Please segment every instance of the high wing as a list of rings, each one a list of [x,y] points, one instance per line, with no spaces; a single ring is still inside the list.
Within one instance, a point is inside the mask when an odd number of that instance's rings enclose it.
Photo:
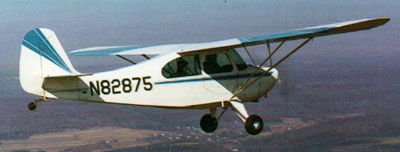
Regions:
[[[106,55],[144,55],[142,54],[151,55],[157,55],[166,53],[177,50],[178,49],[183,48],[192,44],[171,44],[167,45],[163,45],[135,46],[112,46],[94,47],[76,50],[70,52],[69,54],[73,56],[87,56]]]
[[[331,24],[318,26],[299,29],[282,32],[261,35],[257,36],[237,38],[219,41],[201,43],[179,44],[160,45],[148,46],[122,46],[100,47],[89,48],[77,50],[70,52],[70,55],[74,56],[91,55],[141,55],[145,54],[149,55],[155,55],[162,54],[174,51],[180,54],[184,54],[196,52],[201,51],[205,51],[217,49],[222,49],[233,48],[243,46],[248,46],[266,43],[270,43],[290,40],[294,40],[306,38],[311,38],[328,35],[335,34],[351,32],[370,29],[384,24],[390,20],[390,18],[375,18],[373,19],[363,19]]]
[[[376,18],[374,19],[368,19],[356,20],[344,22],[318,26],[305,28],[283,32],[273,33],[250,37],[245,37],[213,42],[196,44],[190,47],[182,49],[178,51],[179,54],[183,54],[191,52],[211,50],[213,49],[232,48],[243,46],[248,46],[261,44],[269,42],[270,43],[290,40],[294,40],[306,38],[311,38],[320,36],[324,36],[334,34],[344,33],[357,31],[370,29],[384,24],[390,20],[390,18]]]

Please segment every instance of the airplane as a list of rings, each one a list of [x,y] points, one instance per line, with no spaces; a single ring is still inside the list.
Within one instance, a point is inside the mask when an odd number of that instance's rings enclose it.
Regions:
[[[199,43],[156,45],[106,46],[81,49],[68,52],[72,56],[110,55],[119,57],[131,63],[131,65],[109,71],[94,73],[81,73],[75,70],[62,46],[54,32],[45,28],[36,28],[28,32],[24,37],[22,41],[20,59],[20,84],[24,91],[41,97],[28,104],[28,110],[34,110],[38,103],[50,99],[65,99],[101,103],[156,107],[161,108],[184,109],[208,109],[209,112],[200,118],[200,127],[205,133],[213,133],[217,128],[218,122],[226,110],[230,108],[243,122],[246,131],[251,135],[257,135],[262,131],[264,124],[262,118],[257,115],[249,115],[243,103],[258,102],[258,99],[266,95],[274,86],[278,79],[278,73],[277,66],[315,37],[370,29],[385,24],[390,18],[371,18],[311,27],[249,37],[245,37]],[[271,58],[281,47],[286,41],[305,39],[299,45],[274,63],[273,64]],[[262,63],[256,64],[247,47],[262,44],[266,45],[266,57]],[[254,63],[250,64],[245,62],[236,50],[240,48],[245,51]],[[137,63],[125,57],[129,55],[144,56],[147,60]],[[276,47],[272,49],[270,43],[277,43]],[[221,112],[217,115],[217,108],[222,108]]]

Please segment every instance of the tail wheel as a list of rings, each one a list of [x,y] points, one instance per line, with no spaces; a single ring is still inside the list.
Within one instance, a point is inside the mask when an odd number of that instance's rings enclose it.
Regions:
[[[248,117],[245,122],[245,128],[248,133],[252,135],[256,135],[260,133],[262,131],[263,127],[263,122],[262,118],[257,115],[252,115]]]
[[[36,103],[34,102],[30,102],[28,105],[28,109],[32,111],[36,109]]]
[[[200,121],[200,125],[203,131],[207,133],[209,133],[213,132],[217,129],[218,123],[217,119],[214,117],[210,115],[212,114],[207,114],[203,116]]]

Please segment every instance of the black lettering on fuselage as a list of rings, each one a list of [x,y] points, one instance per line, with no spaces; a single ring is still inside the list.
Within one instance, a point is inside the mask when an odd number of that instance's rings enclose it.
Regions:
[[[152,90],[153,86],[152,83],[148,82],[146,82],[146,79],[150,79],[152,77],[149,76],[145,76],[147,77],[143,77],[143,81],[144,85],[147,85],[149,87],[144,87],[145,90],[148,91]]]
[[[98,95],[100,95],[99,82],[100,81],[96,81],[96,85],[95,87],[92,81],[89,82],[91,95],[92,97],[94,95],[93,91],[94,92]]]
[[[139,92],[141,87],[139,86],[142,86],[143,90],[146,91],[151,91],[153,87],[153,85],[150,80],[151,78],[150,76],[147,76],[143,77],[137,77],[118,79],[112,79],[112,81],[106,80],[96,80],[96,86],[91,80],[89,83],[91,95],[92,97],[95,93],[97,95],[104,94],[102,95],[116,94],[136,92]]]
[[[102,80],[101,83],[101,92],[106,95],[110,93],[111,91],[110,86],[110,82],[107,80]]]
[[[115,80],[112,80],[111,84],[112,82],[112,93],[115,94],[119,94],[122,92],[118,90],[120,89],[117,88],[119,88],[121,83],[118,79],[113,79]]]

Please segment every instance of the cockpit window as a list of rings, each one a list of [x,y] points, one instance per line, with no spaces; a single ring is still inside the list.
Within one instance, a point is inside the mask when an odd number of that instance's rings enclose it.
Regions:
[[[245,70],[247,67],[247,65],[241,57],[236,51],[235,49],[231,49],[230,51],[229,49],[229,52],[233,61],[237,67],[239,71]]]
[[[227,54],[223,53],[218,53],[220,54],[213,54],[205,55],[202,59],[203,66],[204,70],[205,73],[210,74],[224,73],[233,71],[233,67],[231,62]]]
[[[187,56],[181,57],[171,61],[163,67],[162,71],[162,75],[167,78],[171,78],[182,77],[187,76],[200,75],[200,67],[198,55],[191,55]]]

